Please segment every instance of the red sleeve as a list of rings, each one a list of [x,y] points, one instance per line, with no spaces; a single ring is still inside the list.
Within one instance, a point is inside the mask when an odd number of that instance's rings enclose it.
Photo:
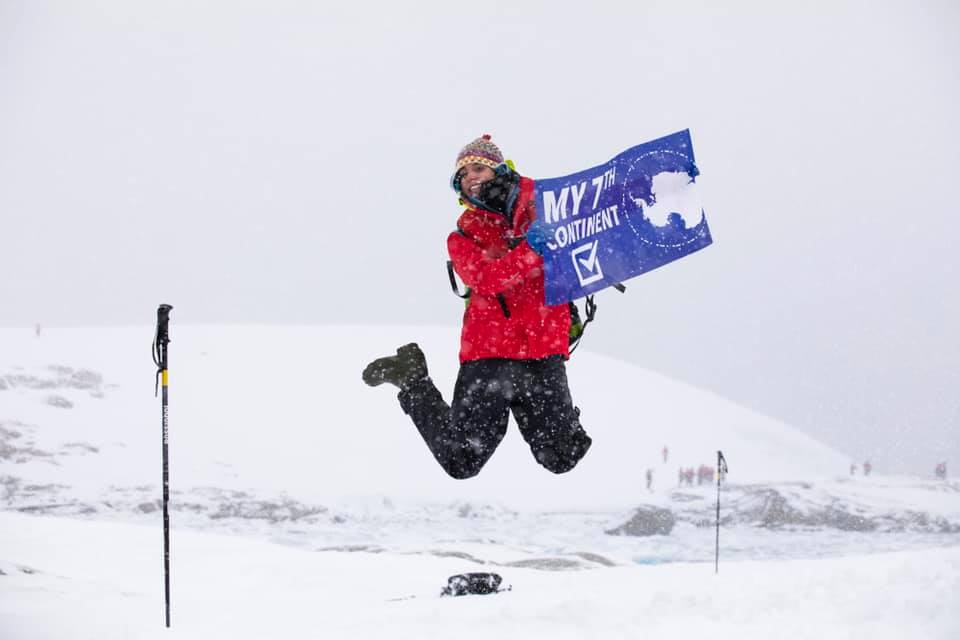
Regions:
[[[483,249],[470,239],[455,231],[448,237],[448,250],[455,269],[465,284],[480,295],[495,295],[508,290],[522,283],[524,279],[540,274],[542,270],[542,258],[531,249],[526,241],[522,241],[519,245],[500,258],[492,259],[485,257]]]

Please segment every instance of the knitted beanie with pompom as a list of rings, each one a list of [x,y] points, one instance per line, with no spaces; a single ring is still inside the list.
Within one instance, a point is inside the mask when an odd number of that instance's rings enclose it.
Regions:
[[[454,175],[462,169],[465,165],[476,163],[495,169],[504,163],[504,157],[497,145],[493,143],[489,134],[484,135],[472,141],[462,148],[458,154],[456,160]]]

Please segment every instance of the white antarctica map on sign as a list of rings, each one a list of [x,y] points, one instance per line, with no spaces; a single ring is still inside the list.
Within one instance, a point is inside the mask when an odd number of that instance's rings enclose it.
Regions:
[[[641,208],[645,217],[654,225],[662,228],[668,224],[670,214],[676,213],[681,215],[688,229],[702,222],[703,216],[702,205],[694,181],[687,172],[662,172],[652,177],[652,185],[651,194],[654,200],[654,205],[648,205],[646,201],[641,198],[633,198],[634,203]]]

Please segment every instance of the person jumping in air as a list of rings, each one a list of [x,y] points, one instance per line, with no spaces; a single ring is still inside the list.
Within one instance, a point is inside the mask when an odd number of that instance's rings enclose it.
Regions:
[[[505,435],[511,411],[537,462],[555,474],[569,472],[584,456],[593,442],[579,423],[580,410],[573,405],[564,365],[569,356],[571,316],[568,304],[549,306],[545,304],[542,252],[547,238],[527,231],[536,216],[533,181],[516,172],[487,134],[467,144],[458,154],[451,183],[465,207],[446,243],[454,269],[469,289],[468,305],[464,314],[459,353],[460,366],[451,405],[447,404],[429,376],[425,357],[417,343],[403,345],[392,355],[373,360],[363,371],[363,382],[374,387],[386,382],[399,388],[400,407],[409,415],[438,463],[457,480],[475,476],[490,458]]]

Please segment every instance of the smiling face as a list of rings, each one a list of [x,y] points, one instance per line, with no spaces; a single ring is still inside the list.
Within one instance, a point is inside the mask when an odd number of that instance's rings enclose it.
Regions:
[[[464,195],[477,198],[482,184],[491,180],[495,177],[494,170],[485,165],[477,163],[470,163],[462,168],[459,173],[460,177],[460,192]]]

